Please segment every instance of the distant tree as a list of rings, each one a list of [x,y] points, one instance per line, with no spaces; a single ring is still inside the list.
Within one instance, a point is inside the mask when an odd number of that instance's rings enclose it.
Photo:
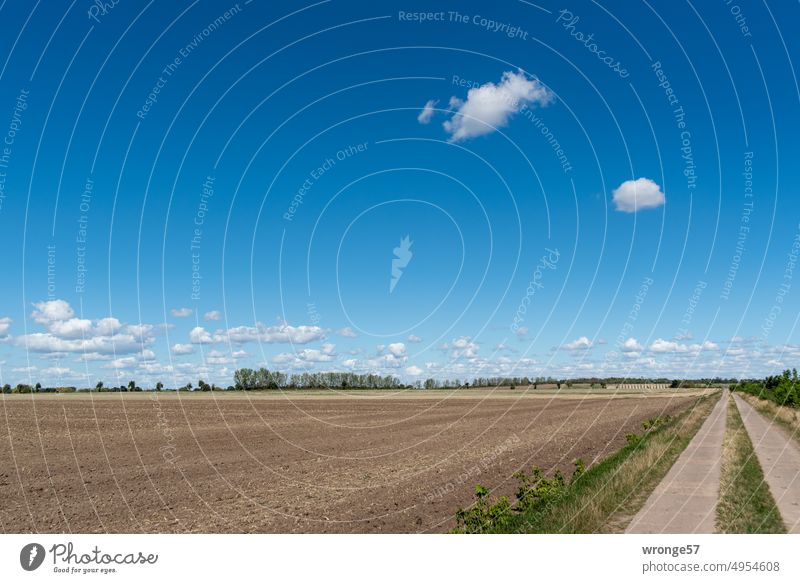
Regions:
[[[97,383],[95,388],[96,388],[97,391],[101,391],[103,389],[104,383],[101,381]]]
[[[40,392],[42,388],[42,386],[38,381],[35,386],[35,390],[36,392]]]
[[[163,388],[163,383],[159,382],[157,382],[155,388],[156,391],[161,391]]]
[[[136,385],[134,380],[130,380],[127,386],[129,391],[133,391],[136,389]]]
[[[2,389],[2,392],[6,394],[11,393],[12,391],[12,389],[10,385],[9,384],[5,384]]]

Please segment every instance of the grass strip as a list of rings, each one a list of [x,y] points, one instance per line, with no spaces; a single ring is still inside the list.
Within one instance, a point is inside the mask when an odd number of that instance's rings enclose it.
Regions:
[[[766,416],[771,421],[775,421],[790,433],[794,439],[800,440],[800,410],[793,407],[783,406],[772,401],[761,398],[745,392],[737,391],[734,393],[752,406],[759,412]]]
[[[692,407],[666,424],[646,434],[588,469],[555,497],[510,517],[496,528],[489,528],[484,532],[511,533],[583,533],[622,532],[692,439],[712,410],[721,394],[717,393],[699,398]]]
[[[728,403],[726,431],[723,445],[722,464],[720,482],[720,496],[716,510],[716,528],[718,532],[746,534],[763,533],[785,533],[786,529],[767,484],[735,401],[732,397]]]

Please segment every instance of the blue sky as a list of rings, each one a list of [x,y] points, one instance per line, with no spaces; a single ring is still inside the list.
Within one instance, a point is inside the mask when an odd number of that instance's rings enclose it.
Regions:
[[[793,65],[800,54],[788,24],[798,20],[799,6],[740,3],[448,2],[186,2],[116,3],[7,1],[0,3],[0,134],[0,220],[3,230],[0,342],[1,381],[72,385],[163,380],[169,387],[204,378],[227,386],[237,366],[263,366],[284,371],[349,370],[397,375],[405,379],[486,376],[750,376],[770,373],[798,362],[798,283],[794,281],[800,230],[797,158],[800,93]]]

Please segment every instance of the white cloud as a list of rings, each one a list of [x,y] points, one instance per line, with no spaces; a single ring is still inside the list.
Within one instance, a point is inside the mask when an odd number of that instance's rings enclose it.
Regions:
[[[49,375],[61,377],[67,376],[70,377],[78,376],[70,368],[62,367],[50,367],[40,370],[45,375]]]
[[[93,328],[84,338],[61,337],[52,333],[36,333],[20,336],[15,339],[17,344],[31,351],[49,353],[81,353],[122,354],[140,351],[143,343],[149,344],[155,340],[151,337],[144,339],[137,338],[130,334],[114,334],[107,336],[98,335]]]
[[[495,351],[498,352],[507,352],[514,353],[519,352],[515,348],[504,343],[500,343],[495,346]]]
[[[472,338],[467,336],[463,336],[453,340],[450,346],[452,348],[451,357],[455,359],[462,358],[472,359],[477,358],[479,349],[480,348],[478,344],[472,341]],[[447,347],[449,345],[445,344],[443,348]]]
[[[331,362],[336,358],[332,353],[326,352],[323,347],[323,350],[315,349],[303,349],[297,353],[298,358],[305,362]]]
[[[255,326],[241,326],[230,329],[223,333],[222,340],[228,339],[233,342],[242,343],[249,342],[282,343],[304,344],[322,339],[326,333],[321,327],[304,325],[298,326],[292,326],[284,323],[276,326],[266,326],[259,323]],[[216,337],[221,333],[215,333]]]
[[[67,320],[74,316],[74,312],[68,302],[58,299],[33,304],[36,309],[31,315],[37,323],[47,325],[52,322]]]
[[[277,364],[286,364],[295,362],[298,359],[290,353],[284,353],[280,353],[276,355],[272,358],[272,361]]]
[[[181,308],[177,309],[172,309],[170,314],[174,317],[182,318],[191,316],[193,312],[191,308]]]
[[[466,102],[455,97],[450,99],[450,104],[454,111],[451,119],[444,122],[444,128],[450,135],[450,141],[457,142],[490,133],[501,127],[505,126],[513,115],[529,105],[545,106],[554,100],[554,94],[537,79],[528,79],[522,71],[516,73],[510,71],[503,73],[501,81],[497,84],[490,82],[476,88],[471,88],[468,92]]]
[[[623,344],[621,348],[622,352],[640,352],[643,348],[643,347],[636,338],[630,337]]]
[[[345,327],[338,330],[338,334],[343,337],[347,337],[352,338],[357,337],[357,333],[350,327]]]
[[[190,354],[194,353],[194,347],[190,344],[183,344],[177,343],[172,346],[172,353],[176,355],[181,355]]]
[[[49,323],[48,328],[52,334],[61,338],[82,338],[92,334],[92,320],[75,318],[71,318],[67,320],[57,320]]]
[[[566,343],[561,347],[567,350],[586,350],[592,347],[593,343],[585,335],[573,341]]]
[[[420,376],[425,371],[419,367],[415,365],[414,365],[407,367],[405,370],[406,374],[413,377]]]
[[[102,368],[109,369],[129,369],[137,363],[137,359],[132,356],[118,358],[113,360],[107,364],[103,365]]]
[[[255,326],[240,326],[224,330],[218,330],[212,333],[200,325],[190,330],[189,339],[192,344],[206,344],[232,342],[237,343],[259,342],[264,343],[282,343],[303,344],[322,339],[326,333],[322,328],[315,326],[292,326],[284,323],[276,326],[267,326],[259,323]]]
[[[273,357],[273,362],[280,364],[290,364],[294,366],[298,366],[307,363],[316,363],[331,362],[336,360],[335,344],[329,343],[323,343],[320,349],[305,349],[292,353],[285,352],[280,353]]]
[[[4,339],[8,336],[12,322],[12,319],[8,317],[3,317],[5,318],[0,318],[0,339]]]
[[[118,319],[111,317],[107,317],[101,319],[96,322],[96,330],[99,335],[111,335],[120,331],[122,327],[122,325]],[[141,336],[143,334],[137,334]]]
[[[204,314],[204,320],[209,321],[215,321],[220,320],[222,315],[220,311],[214,310],[210,311],[209,311]]]
[[[401,342],[393,343],[388,345],[388,349],[390,353],[397,357],[401,357],[405,355],[406,349],[405,344]]]
[[[516,335],[521,339],[528,335],[529,330],[528,327],[524,326],[520,326],[516,331]]]
[[[686,346],[674,341],[669,341],[659,338],[650,345],[650,351],[660,353],[683,352],[686,352]]]
[[[422,342],[422,338],[413,334],[412,334],[408,336],[407,341],[413,343],[420,343]]]
[[[191,343],[196,344],[209,344],[215,342],[214,337],[204,327],[198,326],[193,328],[190,332],[189,337]],[[222,341],[222,339],[216,341]]]
[[[428,124],[432,117],[435,112],[435,107],[438,102],[437,100],[428,100],[417,117],[418,122],[422,124]]]
[[[125,332],[132,335],[135,337],[140,339],[148,337],[153,333],[154,326],[150,324],[133,324],[125,326]]]
[[[669,341],[659,338],[650,345],[650,351],[657,353],[697,353],[704,350],[716,350],[719,348],[717,344],[710,341],[706,341],[689,345],[684,344],[673,341]]]
[[[234,359],[223,352],[218,350],[211,350],[205,356],[205,360],[207,364],[219,365],[234,364]]]
[[[622,183],[618,188],[613,191],[613,201],[616,206],[616,210],[623,212],[631,213],[646,209],[656,208],[665,204],[665,195],[661,190],[660,186],[650,179],[642,177],[636,180],[628,180]]]

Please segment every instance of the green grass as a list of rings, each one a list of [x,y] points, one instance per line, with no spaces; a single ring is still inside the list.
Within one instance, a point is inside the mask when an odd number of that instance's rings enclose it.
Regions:
[[[737,391],[735,394],[747,402],[771,421],[776,423],[786,430],[795,439],[800,440],[800,412],[797,408],[779,405],[769,400],[747,393]]]
[[[505,517],[501,524],[487,528],[483,532],[514,533],[581,533],[620,532],[624,529],[691,440],[713,408],[719,397],[718,393],[699,398],[691,408],[669,422],[654,429],[588,469],[578,478],[559,491],[555,496],[524,510]]]
[[[785,533],[786,529],[768,486],[764,481],[764,476],[734,400],[730,399],[728,406],[726,432],[724,441],[720,485],[720,496],[716,511],[716,523],[717,531],[723,533]]]

